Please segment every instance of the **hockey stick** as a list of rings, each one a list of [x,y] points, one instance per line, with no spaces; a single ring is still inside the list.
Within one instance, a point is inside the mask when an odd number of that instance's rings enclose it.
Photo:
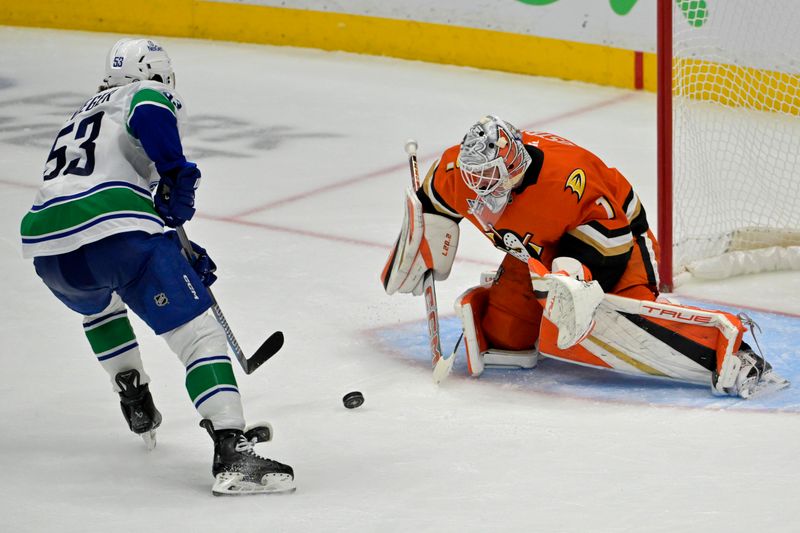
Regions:
[[[212,311],[216,319],[224,331],[228,342],[238,361],[247,375],[252,373],[280,350],[284,342],[284,337],[282,331],[277,331],[271,334],[251,357],[247,358],[237,341],[210,288],[206,287],[207,292],[213,303]],[[185,254],[189,260],[197,257],[183,227],[178,225],[176,231]]]
[[[449,359],[442,356],[439,330],[438,308],[433,275],[433,269],[428,269],[423,276],[423,291],[425,302],[430,346],[432,357],[433,381],[438,384],[450,374],[455,358],[455,348]],[[408,155],[413,189],[416,191],[420,187],[416,152],[418,147],[417,140],[409,139],[405,145],[405,150]]]

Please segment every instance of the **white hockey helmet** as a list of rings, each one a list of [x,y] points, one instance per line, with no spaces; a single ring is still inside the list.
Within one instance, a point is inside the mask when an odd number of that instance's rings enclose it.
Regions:
[[[493,115],[487,115],[471,127],[462,141],[458,158],[458,163],[462,178],[470,189],[476,192],[479,197],[505,197],[518,183],[531,162],[531,158],[524,146],[519,130],[509,123]]]
[[[164,49],[155,40],[139,38],[122,38],[108,52],[105,68],[106,76],[103,81],[105,87],[115,87],[138,81],[152,80],[161,82],[173,88],[175,87],[175,75],[173,71],[170,58]]]

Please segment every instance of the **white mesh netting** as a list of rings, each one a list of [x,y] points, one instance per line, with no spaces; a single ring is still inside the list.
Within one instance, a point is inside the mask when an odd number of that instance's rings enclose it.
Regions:
[[[800,267],[800,231],[800,177],[797,170],[800,153],[800,61],[800,0],[772,0],[761,2],[742,0],[678,0],[673,3],[673,249],[675,274],[688,271],[703,277],[723,277],[757,271]]]

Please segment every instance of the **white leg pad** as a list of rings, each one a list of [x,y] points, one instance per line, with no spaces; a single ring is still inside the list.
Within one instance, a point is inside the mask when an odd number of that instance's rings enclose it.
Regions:
[[[455,311],[457,315],[461,319],[464,333],[464,338],[467,356],[468,368],[471,376],[476,377],[480,376],[484,369],[484,363],[482,354],[483,350],[479,340],[475,312],[471,298],[480,287],[473,287],[465,292],[456,299],[455,304]],[[477,320],[481,320],[478,316]]]
[[[624,373],[674,379],[699,384],[710,384],[711,374],[708,368],[651,333],[624,315],[636,315],[655,318],[700,328],[716,328],[721,334],[718,347],[714,352],[714,358],[722,350],[726,353],[719,382],[722,387],[735,381],[737,373],[736,362],[724,363],[731,355],[739,330],[723,313],[649,301],[643,301],[612,295],[606,295],[595,311],[596,326],[588,337],[580,342],[581,349],[603,361],[605,367]],[[595,367],[600,365],[575,359],[564,353],[559,354],[553,338],[540,337],[540,349],[543,355]]]
[[[530,369],[535,367],[538,362],[538,350],[513,351],[489,348],[479,331],[481,318],[479,315],[485,304],[485,298],[487,285],[482,282],[482,286],[470,288],[457,298],[455,304],[455,311],[462,321],[469,371],[471,376],[478,377],[483,371],[486,366],[493,366]],[[494,279],[494,272],[486,274],[486,279]]]

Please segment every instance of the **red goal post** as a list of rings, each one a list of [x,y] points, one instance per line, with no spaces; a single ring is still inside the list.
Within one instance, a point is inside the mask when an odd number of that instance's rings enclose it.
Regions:
[[[662,290],[668,291],[688,277],[717,278],[771,270],[800,269],[800,33],[800,3],[795,0],[772,0],[766,3],[743,0],[658,0],[658,235],[661,246],[660,277]]]

